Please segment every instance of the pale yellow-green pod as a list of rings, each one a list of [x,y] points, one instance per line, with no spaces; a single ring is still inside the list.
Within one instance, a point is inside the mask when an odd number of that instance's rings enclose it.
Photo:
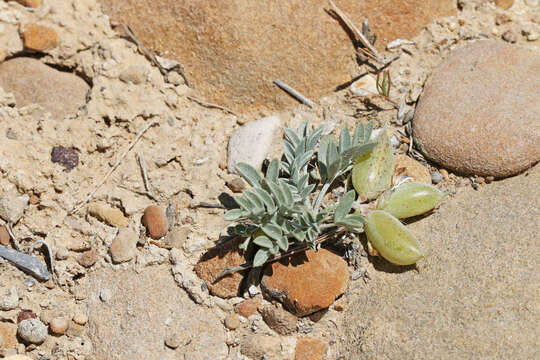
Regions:
[[[433,209],[439,205],[442,200],[447,194],[433,186],[422,182],[408,182],[400,185],[393,189],[388,190],[379,197],[377,204],[377,209],[383,210],[400,219],[423,214]]]
[[[378,137],[378,143],[372,151],[359,158],[354,160],[354,166],[352,172],[352,182],[355,189],[362,201],[375,199],[383,191],[390,187],[394,170],[394,164],[392,148],[390,141],[387,134],[386,129],[383,129]]]
[[[399,265],[410,265],[415,263],[423,257],[423,252],[419,243],[413,235],[398,219],[386,212],[381,210],[374,210],[367,215],[366,220],[365,231],[368,239],[381,256],[390,262]]]

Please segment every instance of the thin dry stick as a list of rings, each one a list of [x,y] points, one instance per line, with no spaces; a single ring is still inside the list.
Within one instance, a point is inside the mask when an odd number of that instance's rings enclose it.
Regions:
[[[139,154],[135,154],[136,158],[139,165],[140,166],[143,178],[144,185],[146,190],[146,195],[150,197],[152,199],[156,201],[158,201],[158,197],[154,195],[151,190],[146,168],[144,161],[144,159]]]
[[[168,71],[161,65],[153,53],[148,50],[137,38],[131,29],[127,25],[123,23],[119,23],[122,27],[130,39],[137,45],[140,50],[160,71],[162,75],[167,75]],[[183,78],[187,86],[191,86],[183,70],[182,66],[179,66],[179,73]]]
[[[96,187],[88,194],[87,198],[69,212],[68,215],[72,214],[76,212],[82,208],[86,203],[88,203],[97,191],[107,180],[110,176],[122,162],[123,160],[130,151],[147,130],[154,125],[159,123],[159,119],[154,119],[149,123],[142,129],[137,133],[135,138],[113,166],[104,177]]]
[[[193,101],[197,103],[202,106],[209,108],[215,108],[226,112],[237,117],[239,117],[239,115],[233,111],[223,106],[211,103],[206,102],[197,98],[190,96],[186,96],[188,99]]]
[[[332,0],[329,0],[334,12],[338,15],[341,19],[358,37],[362,43],[371,53],[365,53],[372,57],[377,61],[381,63],[385,63],[385,61],[373,46],[364,35],[354,24]]]
[[[241,271],[253,268],[253,263],[249,262],[238,266],[233,267],[229,267],[225,269],[218,274],[213,282],[215,283],[224,277],[235,273]],[[268,263],[271,263],[279,260],[305,251],[309,249],[309,245],[305,244],[300,247],[281,254],[276,255],[266,261],[262,266]],[[341,227],[333,231],[327,233],[321,236],[315,240],[315,245],[320,244],[335,236],[345,233],[347,228]]]
[[[274,84],[276,85],[302,103],[310,107],[310,108],[314,108],[314,103],[295,89],[283,82],[279,80],[274,80]]]
[[[123,23],[119,23],[122,27],[128,36],[138,47],[141,51],[150,61],[156,65],[162,74],[165,75],[167,74],[167,70],[163,68],[159,62],[158,62],[156,57],[148,50],[146,48],[137,38],[130,28],[125,24]]]
[[[193,206],[193,208],[216,208],[225,209],[227,208],[223,205],[218,203],[200,202],[200,203]]]
[[[11,222],[7,222],[6,227],[7,230],[9,235],[11,236],[15,250],[20,251],[20,246],[18,240],[13,233],[12,224]]]

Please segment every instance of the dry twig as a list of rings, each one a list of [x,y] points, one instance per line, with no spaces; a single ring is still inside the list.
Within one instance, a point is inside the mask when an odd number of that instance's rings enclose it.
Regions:
[[[17,238],[15,236],[12,228],[12,224],[11,222],[7,222],[6,227],[7,230],[9,235],[10,235],[13,243],[13,247],[18,251],[22,251],[20,249],[20,245]]]
[[[157,59],[155,55],[146,48],[137,38],[131,29],[126,24],[113,22],[112,24],[113,26],[117,25],[121,25],[126,34],[130,39],[130,40],[136,44],[138,48],[145,56],[148,59],[159,69],[162,75],[167,75],[168,73],[167,69],[165,69]],[[180,65],[178,71],[183,78],[187,86],[191,86],[183,70],[182,64]]]
[[[192,208],[215,208],[226,209],[226,207],[224,205],[217,203],[199,202],[201,203],[192,206]]]
[[[213,108],[221,110],[226,112],[237,117],[239,117],[239,115],[233,111],[223,106],[211,103],[206,102],[197,98],[190,96],[186,96],[188,99],[193,101],[197,103],[202,106],[209,108]]]
[[[359,39],[361,42],[369,51],[366,51],[366,55],[367,55],[380,63],[386,63],[385,59],[381,57],[377,51],[364,35],[345,14],[342,10],[338,8],[336,4],[331,0],[329,0],[333,10],[336,14],[349,28]]]
[[[233,267],[229,267],[220,272],[216,277],[214,282],[220,281],[219,280],[224,277],[233,274],[237,272],[253,268],[253,263],[249,262],[238,266]],[[284,253],[275,255],[267,260],[262,266],[268,263],[271,263],[279,260],[305,251],[309,249],[309,245],[304,244],[300,247],[296,248]],[[326,233],[315,240],[315,245],[320,244],[334,237],[342,234],[347,231],[345,227],[340,227],[332,231]]]
[[[314,108],[314,103],[295,89],[283,82],[279,80],[274,80],[274,84],[276,85],[302,103],[310,107],[310,108]]]
[[[107,173],[95,188],[90,192],[85,200],[81,202],[71,210],[68,214],[69,215],[74,213],[81,209],[86,203],[88,203],[97,191],[107,180],[110,176],[122,162],[123,160],[130,151],[147,130],[154,125],[159,123],[159,119],[155,119],[150,122],[142,129],[138,132],[134,140],[130,144],[114,165]]]
[[[170,249],[169,250],[173,248],[173,246],[160,243],[154,240],[151,240],[148,242],[158,247],[166,249]]]
[[[144,159],[138,154],[135,155],[135,156],[140,167],[143,178],[144,185],[146,190],[145,194],[155,201],[158,201],[157,195],[156,197],[151,190],[146,168],[144,161]]]

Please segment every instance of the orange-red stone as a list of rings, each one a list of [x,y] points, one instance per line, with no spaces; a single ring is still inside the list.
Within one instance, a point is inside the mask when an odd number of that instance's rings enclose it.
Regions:
[[[148,234],[151,238],[156,240],[159,239],[167,234],[169,224],[165,213],[159,206],[151,205],[146,208],[143,215],[142,222],[144,226],[146,226]]]
[[[37,51],[45,51],[56,47],[59,43],[59,39],[58,35],[55,30],[45,26],[34,24],[29,24],[25,26],[23,33],[24,45],[26,49]]]
[[[327,350],[327,344],[322,341],[322,340],[310,337],[304,337],[298,339],[296,347],[295,360],[324,360]]]
[[[24,6],[28,7],[37,8],[41,5],[42,1],[43,0],[15,0],[19,3]]]
[[[237,313],[242,316],[246,318],[248,318],[256,312],[260,304],[260,300],[258,299],[247,299],[237,305],[236,310]]]
[[[267,265],[261,283],[265,295],[281,301],[287,309],[298,316],[305,316],[330,306],[338,296],[346,290],[349,276],[346,262],[339,256],[325,249],[321,249],[317,252],[310,250],[287,259]]]
[[[218,274],[227,267],[236,266],[246,263],[248,259],[245,252],[237,249],[242,239],[228,241],[224,245],[210,249],[201,259],[194,269],[196,273],[206,284],[211,294],[223,298],[228,298],[241,296],[243,288],[244,272],[238,272],[224,277],[218,281],[214,282]]]

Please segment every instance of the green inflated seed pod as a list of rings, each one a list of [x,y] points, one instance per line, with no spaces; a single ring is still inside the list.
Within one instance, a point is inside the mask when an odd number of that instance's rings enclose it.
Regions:
[[[386,212],[381,210],[374,210],[367,215],[366,220],[365,231],[368,239],[381,256],[390,262],[399,265],[410,265],[415,263],[423,257],[423,252],[419,243],[413,235],[398,219]]]
[[[375,199],[382,192],[388,188],[391,184],[394,167],[393,153],[391,144],[385,128],[378,137],[378,143],[372,151],[359,158],[354,160],[354,166],[352,172],[352,182],[354,187],[362,201]]]
[[[391,190],[388,190],[379,197],[377,204],[377,209],[383,210],[400,219],[423,214],[433,209],[440,204],[442,200],[447,194],[433,186],[422,182],[411,182],[404,183]]]

